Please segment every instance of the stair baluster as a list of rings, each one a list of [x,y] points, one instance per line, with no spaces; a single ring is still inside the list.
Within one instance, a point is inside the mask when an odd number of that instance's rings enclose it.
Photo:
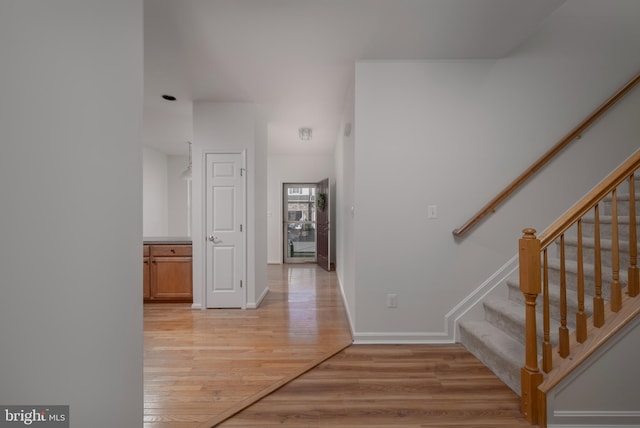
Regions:
[[[634,297],[638,295],[640,291],[640,285],[639,270],[637,264],[637,256],[638,252],[637,239],[636,220],[635,175],[632,173],[629,179],[629,242],[630,264],[628,268],[628,292],[629,296]]]
[[[579,343],[583,343],[586,339],[587,335],[587,317],[585,312],[584,299],[584,271],[583,248],[582,220],[580,219],[577,224],[578,241],[577,244],[577,264],[578,269],[577,288],[577,294],[578,306],[576,314],[576,339]]]
[[[560,312],[561,324],[559,328],[559,354],[562,358],[566,358],[569,354],[570,351],[569,346],[569,330],[567,326],[567,299],[566,268],[565,245],[565,236],[564,233],[560,236]]]
[[[615,188],[612,192],[612,204],[611,208],[612,224],[612,280],[610,286],[611,295],[610,306],[612,312],[617,312],[621,309],[622,303],[622,296],[621,285],[619,281],[619,252],[618,219],[617,196],[617,191]]]
[[[548,251],[545,247],[543,251],[543,330],[542,359],[542,366],[544,373],[549,373],[553,367],[552,354],[552,345],[550,341],[550,312],[549,289],[548,255]]]
[[[593,300],[593,323],[595,327],[601,327],[604,323],[605,318],[604,313],[604,300],[602,294],[602,271],[600,229],[599,203],[594,206],[594,271],[595,293]]]

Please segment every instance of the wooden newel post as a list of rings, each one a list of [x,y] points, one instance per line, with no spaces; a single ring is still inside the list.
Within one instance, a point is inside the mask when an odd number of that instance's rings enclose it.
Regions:
[[[542,374],[538,367],[537,339],[536,326],[536,300],[541,291],[541,264],[540,260],[541,242],[537,239],[535,229],[523,229],[523,236],[519,241],[519,265],[520,289],[524,295],[526,306],[526,326],[525,365],[521,370],[521,410],[526,419],[533,424],[538,424],[538,399],[537,388],[542,381]]]

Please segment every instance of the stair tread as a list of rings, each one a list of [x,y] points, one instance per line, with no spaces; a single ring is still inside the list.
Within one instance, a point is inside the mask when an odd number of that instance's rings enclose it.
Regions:
[[[552,306],[560,301],[560,288],[559,284],[549,283],[549,299],[552,305]],[[584,310],[589,316],[593,311],[593,296],[585,289],[584,302]],[[566,296],[568,308],[578,308],[577,293],[573,290],[569,289]],[[524,304],[522,293],[519,289],[519,283],[517,279],[507,280],[507,284],[508,288],[515,292],[519,293],[521,300],[516,300],[519,304]],[[542,312],[542,305],[538,304],[536,308],[538,312]]]
[[[611,250],[613,241],[611,239],[601,238],[600,240],[601,250]],[[583,236],[583,247],[588,248],[593,248],[595,245],[595,241],[594,237]],[[578,238],[574,235],[566,235],[565,238],[565,245],[577,246]],[[629,244],[628,240],[620,240],[619,243],[619,251],[629,251]],[[638,243],[640,243],[640,238],[637,239]]]
[[[524,305],[511,300],[497,299],[493,299],[489,298],[484,300],[485,309],[500,314],[501,320],[511,324],[509,330],[504,332],[524,345],[524,338],[526,318]],[[551,317],[550,322],[550,339],[551,343],[557,343],[558,337],[558,329],[561,323]],[[537,326],[537,335],[541,340],[544,336],[543,323],[539,322]],[[498,329],[503,327],[495,325]]]
[[[506,384],[519,395],[520,389],[519,371],[524,361],[525,355],[525,348],[521,343],[487,321],[461,321],[459,325],[461,333],[462,344],[475,356],[487,366]]]
[[[609,224],[613,221],[613,216],[604,214],[599,214],[599,222]],[[595,223],[595,216],[592,212],[582,217],[583,223]],[[629,224],[629,215],[618,215],[618,223],[623,224]],[[640,223],[640,216],[636,216],[636,223]]]
[[[616,199],[619,201],[629,201],[630,199],[630,193],[625,189],[621,191],[618,191],[616,195]],[[603,198],[604,203],[609,202],[613,200],[612,194],[610,193]]]
[[[585,277],[593,277],[595,270],[594,264],[583,262],[583,266],[584,272]],[[574,260],[566,260],[565,267],[566,271],[574,274],[577,273],[577,262]],[[560,258],[553,257],[549,257],[548,262],[549,269],[553,269],[560,270]],[[605,282],[603,281],[610,281],[613,277],[610,269],[606,269],[603,265],[602,270],[602,275],[603,285]],[[627,272],[627,268],[619,270],[619,276],[620,280],[626,284]]]
[[[525,308],[522,304],[507,300],[495,298],[488,298],[484,300],[485,306],[487,306],[502,313],[506,316],[513,320],[518,321],[525,319]]]
[[[465,328],[469,332],[474,333],[479,338],[491,338],[491,343],[495,344],[496,352],[503,356],[508,360],[512,362],[514,366],[518,367],[522,364],[525,353],[525,348],[521,343],[487,321],[461,321],[460,326]],[[482,340],[486,343],[488,340]]]

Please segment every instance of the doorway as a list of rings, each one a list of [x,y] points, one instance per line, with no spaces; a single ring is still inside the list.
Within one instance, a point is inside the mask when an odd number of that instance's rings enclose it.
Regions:
[[[246,218],[246,181],[244,173],[245,167],[245,153],[206,153],[205,158],[206,182],[205,210],[206,244],[205,256],[206,274],[206,308],[243,308],[245,304],[245,293],[243,284],[245,280],[246,252],[245,224]]]
[[[329,180],[325,179],[316,183],[283,183],[283,251],[285,263],[316,263],[327,271],[331,270],[330,255],[330,237]]]
[[[301,263],[316,262],[317,258],[316,219],[316,183],[283,183],[283,216],[284,246],[283,250],[285,263]]]

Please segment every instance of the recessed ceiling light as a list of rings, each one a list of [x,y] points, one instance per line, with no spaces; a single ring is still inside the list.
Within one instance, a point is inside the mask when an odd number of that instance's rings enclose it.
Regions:
[[[176,97],[173,97],[175,96],[164,94],[166,95],[162,95],[162,98],[166,100],[172,101],[176,101]]]

